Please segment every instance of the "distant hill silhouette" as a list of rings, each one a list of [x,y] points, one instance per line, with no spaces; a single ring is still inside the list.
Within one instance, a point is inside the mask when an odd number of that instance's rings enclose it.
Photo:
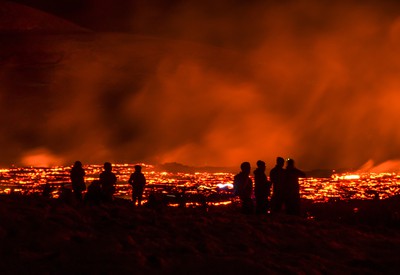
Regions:
[[[191,166],[180,163],[174,162],[165,163],[156,165],[155,168],[160,171],[164,171],[172,173],[184,173],[205,172],[211,173],[226,172],[235,173],[238,171],[238,167],[206,166]],[[317,169],[306,171],[306,176],[316,178],[331,178],[334,173],[338,173],[338,174],[350,172],[355,170],[343,169]],[[271,167],[266,170],[271,169]]]
[[[333,170],[331,169],[314,169],[316,170],[307,171],[306,173],[307,177],[322,178],[330,178],[332,176],[333,172]]]
[[[237,169],[230,167],[224,167],[202,166],[198,167],[192,166],[190,166],[175,162],[169,162],[171,163],[167,163],[156,165],[156,169],[162,171],[170,172],[171,173],[184,173],[205,172],[212,173],[225,172],[233,172],[237,170]]]
[[[24,32],[47,33],[70,33],[82,32],[89,31],[68,21],[47,13],[19,4],[0,1],[0,33],[15,33]]]

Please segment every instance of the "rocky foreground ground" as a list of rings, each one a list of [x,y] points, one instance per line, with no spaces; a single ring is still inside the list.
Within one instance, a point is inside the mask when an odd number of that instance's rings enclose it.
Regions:
[[[49,274],[226,274],[293,273],[323,274],[355,273],[359,274],[390,273],[394,274],[400,272],[400,223],[398,216],[399,205],[398,200],[320,204],[304,203],[302,218],[283,215],[242,215],[235,205],[206,209],[176,208],[168,207],[156,210],[145,207],[133,208],[129,201],[119,200],[113,203],[96,206],[69,204],[34,196],[0,196],[0,269],[2,273]]]

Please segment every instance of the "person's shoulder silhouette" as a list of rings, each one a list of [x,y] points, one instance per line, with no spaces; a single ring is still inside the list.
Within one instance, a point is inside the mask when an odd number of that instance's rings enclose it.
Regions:
[[[241,196],[243,191],[243,189],[247,182],[248,181],[251,169],[251,166],[249,162],[242,162],[240,166],[241,171],[237,174],[234,177],[234,194],[237,195]]]
[[[304,177],[307,175],[304,172],[299,169],[295,167],[295,163],[293,159],[288,159],[287,162],[286,170],[288,174],[292,174],[293,176],[300,177]]]

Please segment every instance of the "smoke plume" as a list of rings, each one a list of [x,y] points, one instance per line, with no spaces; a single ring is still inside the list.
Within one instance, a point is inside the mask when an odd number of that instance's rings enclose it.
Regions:
[[[85,162],[180,162],[192,165],[237,166],[243,161],[265,160],[271,168],[277,155],[294,158],[298,166],[305,170],[316,168],[357,168],[370,159],[377,163],[400,158],[399,95],[400,54],[397,49],[400,39],[400,18],[393,11],[397,4],[393,2],[363,1],[337,2],[308,0],[271,2],[214,1],[173,1],[169,4],[150,4],[145,1],[127,1],[124,14],[107,28],[93,19],[108,8],[96,9],[91,1],[73,17],[85,27],[102,30],[123,29],[126,33],[104,32],[29,37],[29,50],[20,36],[14,37],[1,73],[1,79],[4,84],[0,99],[3,115],[0,143],[3,148],[2,163],[19,162],[37,149],[43,150],[67,164],[79,159]]]

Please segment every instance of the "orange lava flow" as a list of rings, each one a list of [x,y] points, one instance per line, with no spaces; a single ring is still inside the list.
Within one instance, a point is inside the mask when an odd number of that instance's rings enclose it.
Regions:
[[[400,194],[400,175],[393,173],[365,173],[363,174],[335,174],[329,178],[305,178],[300,180],[301,197],[316,202],[321,202],[358,199],[383,199]],[[167,195],[171,198],[177,198],[183,193],[188,197],[192,197],[194,205],[202,204],[202,198],[206,197],[216,205],[225,205],[231,200],[233,178],[234,174],[225,172],[213,173],[202,172],[188,173],[174,173],[163,171],[158,171],[151,165],[141,164],[148,183],[145,192],[145,199],[150,192]],[[0,194],[8,193],[29,194],[42,192],[44,185],[49,184],[52,188],[52,196],[56,199],[59,195],[61,186],[70,187],[69,172],[72,167],[64,166],[46,168],[30,167],[14,167],[6,169],[0,169]],[[131,187],[128,183],[129,176],[134,170],[134,164],[114,164],[113,169],[118,178],[115,197],[127,199],[131,198]],[[87,171],[85,179],[87,185],[98,178],[103,165],[87,165],[83,168]]]

